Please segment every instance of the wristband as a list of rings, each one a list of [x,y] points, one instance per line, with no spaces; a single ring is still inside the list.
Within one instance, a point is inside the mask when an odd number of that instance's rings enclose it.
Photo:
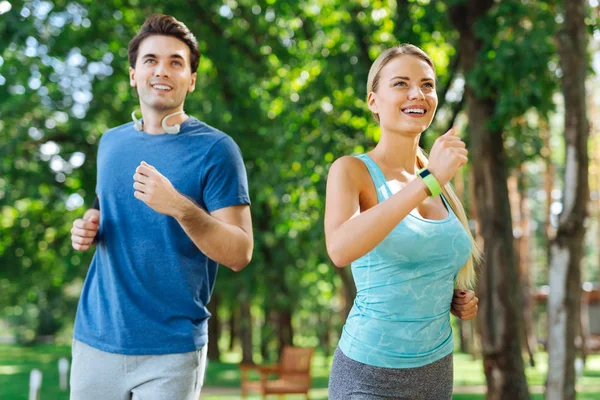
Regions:
[[[417,174],[423,181],[431,193],[429,197],[434,197],[442,193],[442,188],[437,180],[430,172],[427,168],[422,168],[424,169],[419,170]]]

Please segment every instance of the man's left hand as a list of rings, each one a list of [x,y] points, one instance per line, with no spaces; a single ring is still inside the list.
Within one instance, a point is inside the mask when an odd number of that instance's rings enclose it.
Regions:
[[[477,315],[478,309],[478,299],[475,295],[474,291],[470,290],[460,289],[456,289],[453,296],[451,306],[451,313],[459,318],[464,321],[473,319]]]
[[[142,201],[158,213],[173,216],[177,210],[176,206],[179,202],[182,196],[173,186],[169,180],[164,176],[154,167],[142,161],[136,169],[133,186],[135,190],[134,195],[136,198]]]

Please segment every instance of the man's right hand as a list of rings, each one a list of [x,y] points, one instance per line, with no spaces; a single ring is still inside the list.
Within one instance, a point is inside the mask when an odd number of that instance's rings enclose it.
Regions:
[[[95,209],[89,209],[84,215],[84,217],[74,221],[71,231],[72,246],[75,250],[84,251],[88,250],[94,241],[99,229],[100,211]]]

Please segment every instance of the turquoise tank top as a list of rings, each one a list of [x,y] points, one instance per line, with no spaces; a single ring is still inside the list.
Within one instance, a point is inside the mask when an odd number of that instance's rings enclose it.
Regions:
[[[342,332],[339,346],[346,356],[356,361],[373,366],[392,368],[412,368],[426,365],[441,359],[453,351],[454,346],[449,312],[453,294],[455,277],[471,255],[471,242],[463,226],[443,197],[449,216],[441,220],[429,220],[410,213],[372,250],[352,263],[351,267],[357,291],[357,295]],[[377,190],[378,202],[382,202],[393,194],[381,170],[369,156],[363,154],[358,156],[366,165]]]

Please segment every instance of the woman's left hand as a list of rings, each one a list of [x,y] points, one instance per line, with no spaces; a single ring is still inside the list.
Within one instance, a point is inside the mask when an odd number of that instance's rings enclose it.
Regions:
[[[477,315],[478,307],[478,299],[475,295],[474,291],[470,290],[460,289],[456,289],[453,296],[451,306],[451,313],[459,318],[464,321],[473,319]]]

